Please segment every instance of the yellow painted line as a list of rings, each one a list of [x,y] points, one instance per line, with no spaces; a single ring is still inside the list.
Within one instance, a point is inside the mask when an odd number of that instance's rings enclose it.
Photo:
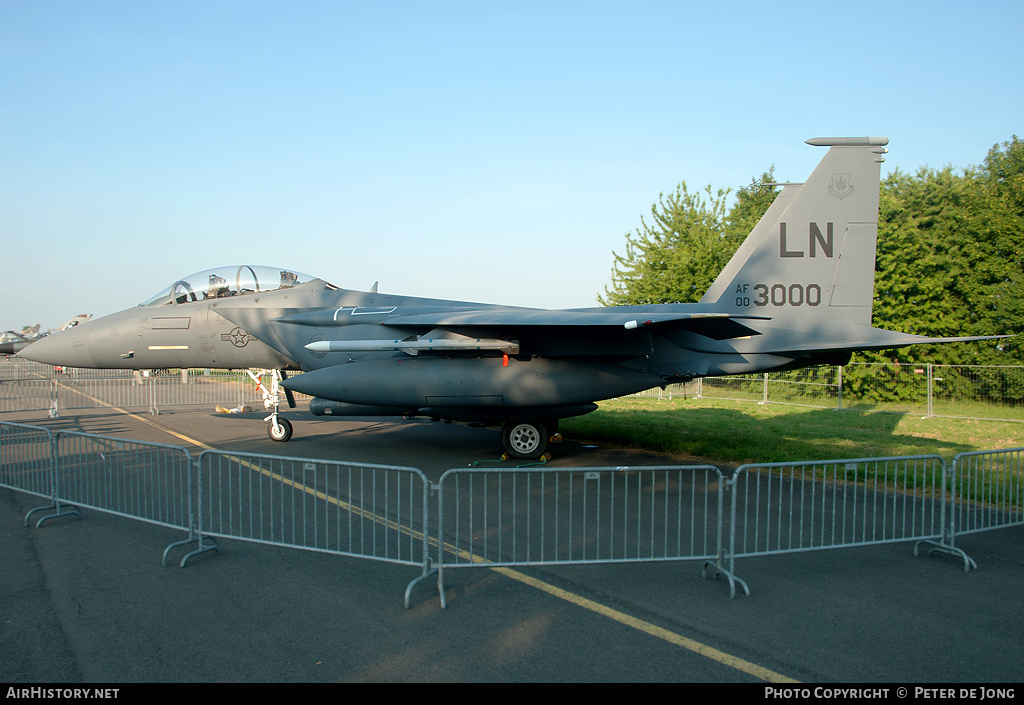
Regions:
[[[706,645],[594,601],[506,567],[492,567],[491,570],[526,585],[610,619],[631,628],[667,642],[764,681],[775,683],[797,683],[798,681],[717,649]],[[232,456],[233,459],[253,470],[366,518],[379,522],[390,528],[399,530],[420,537],[419,533],[385,518],[379,517],[326,494]],[[102,401],[80,391],[67,388],[96,402],[163,431],[180,439],[208,450],[217,450],[211,446],[162,426],[151,420]],[[465,551],[457,551],[448,545],[447,550],[469,556]],[[431,538],[430,543],[435,546],[437,542]]]
[[[767,682],[778,683],[797,683],[798,681],[722,651],[685,637],[668,630],[583,597],[528,576],[518,571],[507,568],[496,567],[491,569],[507,577],[547,593],[558,598],[611,619],[624,625],[665,641]]]
[[[104,407],[109,408],[153,427],[187,442],[208,450],[215,450],[213,447],[167,428],[152,421],[144,417],[115,406],[93,396],[59,382],[57,382],[58,386],[65,389],[70,392],[80,395]]]

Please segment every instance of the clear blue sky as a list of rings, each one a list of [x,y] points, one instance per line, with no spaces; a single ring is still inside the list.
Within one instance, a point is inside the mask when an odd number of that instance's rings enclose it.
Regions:
[[[277,265],[320,276],[346,288],[366,288],[379,279],[381,291],[550,308],[590,306],[610,280],[612,256],[662,193],[679,184],[738,188],[774,164],[780,180],[803,181],[823,154],[802,141],[814,136],[881,135],[891,138],[885,171],[979,164],[993,144],[1023,133],[1024,81],[1019,54],[1024,2],[729,2],[349,2],[0,0],[0,228],[6,272],[0,292],[0,329],[56,326],[77,312],[103,315],[137,304],[186,274],[231,263]]]

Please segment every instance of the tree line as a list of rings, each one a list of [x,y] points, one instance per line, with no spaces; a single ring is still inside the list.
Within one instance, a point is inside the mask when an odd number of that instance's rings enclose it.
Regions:
[[[1020,290],[1024,279],[1024,146],[1017,137],[991,148],[981,164],[960,170],[920,168],[914,176],[896,170],[881,182],[873,319],[875,327],[933,337],[949,337],[1005,334],[1018,335],[1024,332],[1024,302]],[[669,194],[662,193],[636,231],[627,234],[624,253],[613,252],[612,282],[598,298],[602,305],[648,304],[698,301],[779,192],[773,167],[737,191],[735,201],[728,207],[730,189],[691,191],[683,181]],[[859,353],[855,359],[864,362],[925,362],[966,365],[1024,365],[1024,343],[1018,337],[995,341],[902,348],[897,350]]]

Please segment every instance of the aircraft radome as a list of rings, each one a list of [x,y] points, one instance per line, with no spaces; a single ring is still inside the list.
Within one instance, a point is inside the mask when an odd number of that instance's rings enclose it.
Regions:
[[[699,303],[550,310],[499,306],[340,289],[324,280],[279,268],[240,266],[212,269],[178,281],[142,305],[49,336],[20,352],[20,356],[55,365],[102,368],[261,368],[275,371],[271,390],[265,390],[270,437],[285,442],[292,434],[291,424],[279,414],[279,381],[293,407],[292,390],[314,396],[309,408],[315,415],[414,416],[503,424],[502,440],[508,456],[533,459],[543,454],[559,420],[595,410],[595,402],[704,376],[778,371],[825,363],[844,364],[853,351],[985,338],[929,338],[871,327],[880,171],[887,138],[816,138],[807,143],[830,148],[806,183],[786,185]],[[287,378],[283,371],[303,372]]]

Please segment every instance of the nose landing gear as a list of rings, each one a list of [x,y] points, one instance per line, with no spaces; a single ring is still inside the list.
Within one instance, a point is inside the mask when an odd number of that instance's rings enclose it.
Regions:
[[[265,408],[273,412],[264,420],[268,422],[268,435],[274,442],[286,442],[291,438],[293,431],[292,424],[280,415],[280,394],[282,390],[280,383],[282,379],[286,379],[283,370],[270,370],[272,376],[271,381],[271,386],[269,390],[262,384],[260,377],[266,370],[260,370],[256,372],[247,368],[247,373],[262,393]],[[289,408],[295,408],[296,405],[291,390],[283,389]]]

